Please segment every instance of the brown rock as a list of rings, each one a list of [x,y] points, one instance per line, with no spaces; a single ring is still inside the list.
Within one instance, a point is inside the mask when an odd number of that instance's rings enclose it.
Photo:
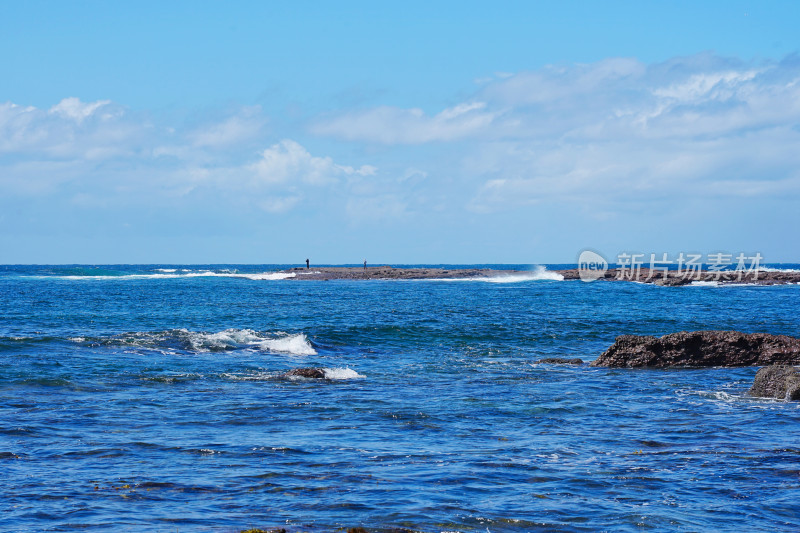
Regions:
[[[800,400],[800,369],[792,366],[782,365],[772,365],[759,369],[755,377],[753,385],[747,394],[753,396],[774,398],[795,401]]]
[[[691,284],[692,280],[684,277],[668,277],[666,278],[658,278],[653,281],[654,285],[669,286],[681,286]]]
[[[726,367],[759,366],[774,364],[800,364],[800,339],[786,336],[761,333],[747,334],[735,331],[698,331],[673,333],[660,338],[648,336],[624,335],[617,337],[615,343],[590,365],[595,366],[620,367],[707,367],[722,366]]]
[[[293,369],[283,374],[283,377],[299,377],[317,379],[324,379],[326,376],[324,369],[320,368],[309,367],[307,368],[301,368]]]

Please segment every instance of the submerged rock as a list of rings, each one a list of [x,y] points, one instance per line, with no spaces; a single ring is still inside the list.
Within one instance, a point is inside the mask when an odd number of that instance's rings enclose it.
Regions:
[[[554,364],[563,364],[580,365],[584,363],[582,359],[578,358],[544,358],[537,361],[537,363]]]
[[[620,367],[720,367],[761,366],[775,364],[800,364],[800,339],[787,336],[761,333],[747,334],[735,331],[696,331],[669,334],[659,338],[652,336],[622,335],[616,338],[615,343],[590,365],[595,366]]]
[[[322,368],[306,367],[308,368],[301,368],[293,369],[283,374],[283,377],[299,377],[317,379],[322,379],[326,378],[326,371]]]
[[[800,400],[800,369],[793,366],[781,365],[772,365],[759,369],[755,377],[753,385],[747,394],[752,396],[774,398],[795,401]]]

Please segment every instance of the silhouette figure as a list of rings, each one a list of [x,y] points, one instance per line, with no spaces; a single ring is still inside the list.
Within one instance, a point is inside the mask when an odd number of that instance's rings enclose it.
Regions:
[[[365,258],[363,265],[364,263],[364,269],[366,272],[367,266],[367,262]]]
[[[308,270],[310,267],[310,263],[308,257],[306,260],[306,266]]]

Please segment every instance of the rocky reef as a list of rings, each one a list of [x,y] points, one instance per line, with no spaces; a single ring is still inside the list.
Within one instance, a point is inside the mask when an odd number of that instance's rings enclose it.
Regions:
[[[725,367],[762,366],[778,364],[787,365],[800,364],[800,339],[788,336],[759,333],[748,334],[736,331],[695,331],[669,334],[662,337],[629,335],[619,336],[611,347],[598,357],[591,365],[622,368],[637,367],[655,367],[659,368],[678,367],[698,368],[705,367]]]
[[[771,365],[760,369],[756,374],[753,385],[749,391],[748,395],[758,397],[782,399],[790,401],[796,401],[800,400],[800,368],[786,365]]]
[[[486,269],[482,268],[462,268],[450,269],[430,267],[401,268],[384,265],[385,266],[353,267],[296,267],[281,271],[290,280],[296,281],[365,280],[407,280],[430,279],[470,279],[515,277],[519,279],[552,279],[575,280],[581,279],[579,269],[569,269],[549,271],[540,270],[539,274],[546,272],[554,277],[535,277],[536,271]],[[718,284],[747,284],[768,285],[800,283],[800,272],[786,271],[764,271],[741,273],[734,271],[711,272],[707,271],[687,272],[651,270],[647,268],[639,268],[634,271],[611,268],[598,275],[597,279],[608,281],[632,281],[672,287],[686,285],[696,282],[702,282]]]

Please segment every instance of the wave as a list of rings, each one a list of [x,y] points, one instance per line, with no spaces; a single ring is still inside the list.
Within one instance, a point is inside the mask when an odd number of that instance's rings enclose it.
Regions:
[[[719,287],[723,284],[722,283],[718,281],[705,281],[695,280],[690,283],[689,286],[700,287]]]
[[[443,278],[437,279],[434,281],[465,281],[495,283],[515,283],[533,281],[563,281],[564,277],[560,273],[548,271],[545,267],[539,265],[529,272],[518,274],[499,275],[495,276],[487,277],[459,278]]]
[[[761,285],[749,283],[726,282],[716,281],[711,280],[711,281],[696,280],[691,282],[688,286],[691,287],[719,287],[717,288],[726,287],[769,287],[769,285]]]
[[[317,351],[304,333],[291,334],[285,333],[264,333],[249,329],[229,329],[212,333],[190,331],[186,329],[175,329],[159,332],[133,332],[98,338],[72,337],[73,342],[99,346],[127,346],[139,348],[199,352],[214,352],[246,349],[289,354],[299,356],[316,355]]]
[[[355,371],[349,368],[324,368],[322,369],[325,374],[325,378],[331,380],[341,380],[363,378],[366,376],[359,374]]]
[[[145,274],[98,275],[66,275],[44,276],[30,276],[37,278],[71,280],[132,280],[155,279],[195,278],[200,277],[217,277],[240,278],[254,280],[282,280],[295,277],[296,273],[276,272],[248,273],[241,273],[234,271],[212,271],[208,270],[198,271],[192,271],[172,269],[156,269],[159,273]]]
[[[758,269],[759,272],[789,273],[800,273],[800,269],[786,268],[761,267],[760,267]]]
[[[284,372],[255,372],[253,373],[226,373],[220,374],[223,378],[234,381],[267,381],[279,379],[288,379],[292,381],[304,381],[314,378],[307,378],[299,376],[286,376]],[[324,374],[324,378],[328,380],[337,380],[360,379],[367,377],[347,367],[343,368],[339,367],[333,368],[321,368]]]
[[[281,338],[264,340],[256,344],[261,348],[269,351],[287,353],[295,355],[314,355],[318,354],[304,334],[296,334]]]

